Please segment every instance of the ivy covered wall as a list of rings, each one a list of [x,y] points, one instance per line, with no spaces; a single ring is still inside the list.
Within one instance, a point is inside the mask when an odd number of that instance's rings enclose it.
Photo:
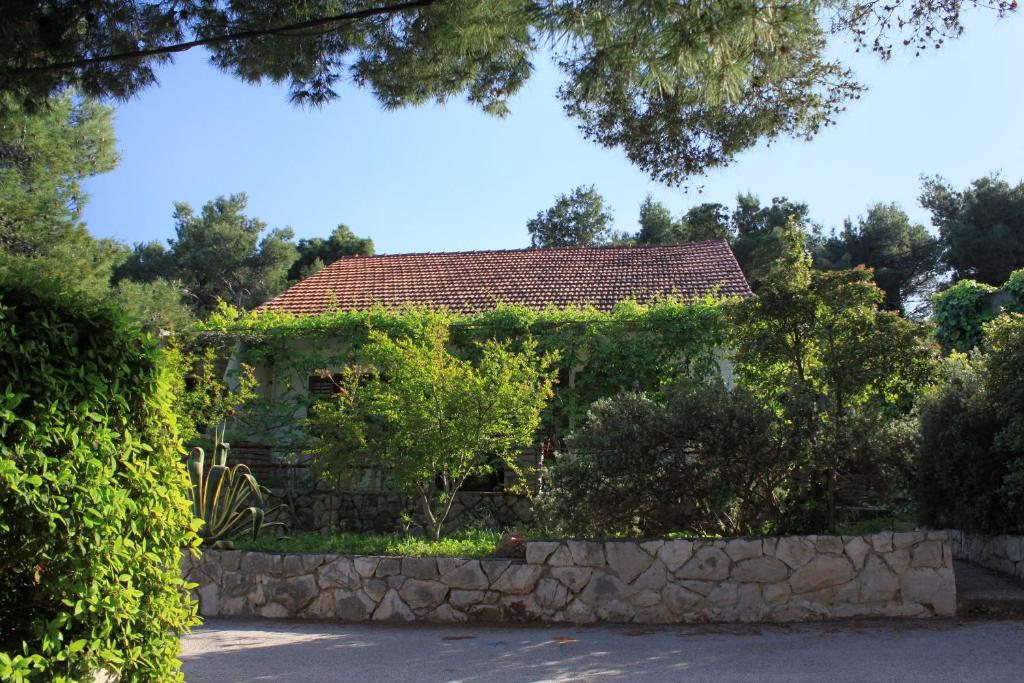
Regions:
[[[359,353],[371,329],[379,329],[395,337],[416,337],[431,325],[442,324],[449,328],[454,353],[472,359],[478,351],[477,343],[489,339],[512,340],[536,339],[539,352],[558,351],[558,384],[555,397],[546,409],[537,443],[549,437],[555,443],[576,424],[595,400],[626,390],[655,390],[682,375],[721,372],[728,378],[732,372],[725,353],[725,308],[730,301],[711,297],[688,301],[670,297],[646,305],[624,300],[608,313],[589,308],[535,310],[503,304],[482,314],[462,315],[416,308],[397,310],[336,311],[314,316],[299,316],[271,311],[240,314],[225,306],[203,325],[198,340],[202,345],[216,347],[223,358],[234,356],[228,372],[237,373],[250,366],[258,382],[257,395],[232,421],[233,439],[273,444],[284,450],[300,450],[306,435],[303,421],[317,398],[308,392],[309,377],[328,377],[360,362]]]

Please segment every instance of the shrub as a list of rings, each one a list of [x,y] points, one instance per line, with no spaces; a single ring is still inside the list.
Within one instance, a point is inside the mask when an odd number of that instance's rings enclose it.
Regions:
[[[432,539],[438,540],[457,493],[469,478],[491,474],[497,463],[522,482],[526,476],[518,461],[521,450],[529,446],[540,422],[540,414],[552,393],[551,356],[537,356],[535,343],[527,339],[520,352],[510,350],[509,344],[490,341],[480,345],[480,360],[476,363],[453,356],[446,347],[449,337],[447,327],[434,325],[426,327],[419,339],[392,339],[382,332],[372,331],[363,355],[372,373],[362,386],[351,385],[334,399],[332,408],[314,411],[310,424],[315,437],[310,452],[328,478],[335,481],[354,480],[371,468],[384,474],[390,488],[410,494],[417,500]],[[337,441],[334,436],[348,432],[350,436]]]
[[[728,391],[720,382],[690,382],[675,386],[665,404],[641,394],[627,394],[595,402],[584,424],[570,441],[570,453],[559,459],[549,472],[550,480],[537,505],[548,531],[588,536],[631,534],[649,535],[681,531],[716,534],[758,533],[782,527],[787,502],[779,490],[786,473],[786,462],[779,454],[784,445],[773,417],[743,390]]]
[[[991,533],[1002,533],[1024,529],[1024,314],[1005,314],[985,326],[987,353],[976,352],[971,358],[955,354],[947,361],[945,382],[922,400],[921,417],[921,447],[916,458],[918,507],[921,521],[932,526],[961,528]]]
[[[802,233],[788,230],[788,250],[765,279],[758,294],[735,305],[731,335],[738,382],[777,417],[786,440],[785,455],[794,470],[786,492],[792,499],[790,510],[792,527],[809,531],[836,530],[844,508],[894,503],[890,496],[878,497],[879,484],[893,494],[906,485],[907,479],[888,479],[905,471],[912,453],[911,430],[903,428],[895,441],[885,436],[893,421],[905,421],[912,412],[917,393],[933,381],[938,350],[927,339],[927,329],[892,312],[879,310],[883,297],[870,272],[862,269],[827,272],[814,271],[804,250]]]
[[[983,383],[985,358],[977,354],[972,360],[962,354],[954,354],[944,362],[942,383],[922,397],[920,409],[921,441],[915,461],[916,471],[916,496],[919,520],[926,525],[941,528],[949,527],[985,531],[1003,528],[1006,524],[1005,511],[997,491],[1007,471],[992,447],[998,427]]]
[[[197,619],[177,571],[182,547],[196,543],[186,491],[188,479],[181,460],[171,403],[157,348],[113,308],[24,274],[7,273],[0,280],[0,533],[0,680],[89,681],[94,670],[105,669],[125,680],[181,680],[177,659],[179,634]]]

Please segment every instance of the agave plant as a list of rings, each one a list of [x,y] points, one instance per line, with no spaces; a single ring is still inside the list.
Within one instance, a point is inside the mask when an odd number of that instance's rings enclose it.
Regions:
[[[218,548],[233,548],[230,538],[248,530],[254,539],[262,529],[273,526],[284,526],[279,522],[264,522],[266,516],[284,507],[279,505],[266,512],[263,507],[263,491],[247,465],[239,464],[228,468],[227,461],[231,445],[223,441],[224,430],[223,426],[216,428],[213,449],[213,461],[207,470],[205,466],[205,454],[202,448],[196,447],[191,450],[188,461],[188,470],[191,482],[191,497],[194,516],[202,520],[203,524],[199,532],[203,544]]]

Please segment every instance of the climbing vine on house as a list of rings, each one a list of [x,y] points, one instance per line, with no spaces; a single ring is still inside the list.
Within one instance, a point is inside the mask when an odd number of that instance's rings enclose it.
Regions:
[[[240,313],[224,305],[199,329],[199,340],[223,354],[237,354],[235,366],[252,366],[261,389],[232,422],[236,436],[299,450],[308,438],[302,419],[317,399],[306,390],[311,377],[335,378],[354,363],[375,330],[395,339],[417,339],[424,329],[447,328],[451,353],[478,363],[482,341],[494,340],[508,344],[511,350],[519,350],[529,338],[539,354],[557,353],[556,369],[558,380],[553,397],[543,412],[539,435],[556,441],[582,418],[593,401],[627,390],[654,391],[685,376],[704,375],[717,370],[725,344],[724,300],[710,297],[687,301],[669,297],[646,304],[623,300],[607,313],[590,308],[536,310],[504,304],[486,312],[466,315],[412,307],[399,310],[378,308],[361,311],[330,311],[320,315],[300,316],[272,311]]]
[[[999,316],[1000,309],[1010,312],[1024,312],[1024,268],[1011,273],[1002,290],[1009,295],[1000,306],[993,306],[992,297],[999,289],[987,284],[968,279],[961,280],[933,297],[934,317],[936,324],[936,337],[946,352],[955,351],[968,352],[983,345],[984,339],[983,325]]]

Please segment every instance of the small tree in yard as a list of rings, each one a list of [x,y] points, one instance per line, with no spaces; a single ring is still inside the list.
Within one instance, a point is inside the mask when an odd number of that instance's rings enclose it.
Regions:
[[[383,471],[392,487],[410,493],[417,499],[432,538],[438,539],[456,494],[470,477],[492,473],[499,462],[525,482],[524,474],[516,459],[520,449],[530,444],[539,425],[541,411],[552,394],[551,356],[537,356],[535,342],[527,341],[520,352],[512,352],[506,344],[490,341],[482,344],[479,364],[453,356],[447,349],[448,333],[443,326],[431,326],[417,339],[392,339],[380,332],[372,332],[363,356],[370,370],[360,382],[350,381],[335,401],[317,410],[310,423],[317,436],[312,449],[322,472],[339,480],[364,471],[369,466]]]

